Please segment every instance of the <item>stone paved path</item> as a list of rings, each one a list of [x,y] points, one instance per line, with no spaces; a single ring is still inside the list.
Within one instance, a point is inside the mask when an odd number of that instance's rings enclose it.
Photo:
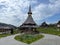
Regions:
[[[60,37],[53,35],[47,34],[43,34],[45,37],[29,45],[60,45]],[[17,35],[19,35],[17,34],[15,35],[13,35],[6,37],[0,39],[0,45],[28,45],[28,44],[17,41],[13,38]]]

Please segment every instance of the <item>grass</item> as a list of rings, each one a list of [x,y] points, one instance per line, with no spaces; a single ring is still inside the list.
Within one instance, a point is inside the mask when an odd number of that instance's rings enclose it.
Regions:
[[[60,28],[58,32],[58,28],[54,27],[50,27],[46,28],[41,27],[37,29],[39,30],[38,31],[42,33],[51,34],[60,36]]]
[[[12,35],[10,34],[0,34],[0,38]]]
[[[40,34],[35,35],[29,34],[25,34],[23,35],[19,35],[15,37],[16,40],[29,44],[38,40],[44,37],[43,35],[38,35]]]

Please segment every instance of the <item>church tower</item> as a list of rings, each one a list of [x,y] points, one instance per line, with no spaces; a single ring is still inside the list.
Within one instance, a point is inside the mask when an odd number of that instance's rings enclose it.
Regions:
[[[33,19],[32,16],[31,5],[29,7],[28,16],[25,22],[20,26],[20,30],[23,32],[28,33],[33,33],[34,31],[34,33],[38,31],[36,30],[38,26],[37,25]]]

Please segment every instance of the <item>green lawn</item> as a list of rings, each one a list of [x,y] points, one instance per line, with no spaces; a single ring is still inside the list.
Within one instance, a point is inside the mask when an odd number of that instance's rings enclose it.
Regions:
[[[0,38],[12,35],[10,34],[0,34]]]
[[[23,35],[19,35],[15,37],[16,40],[29,44],[38,40],[44,37],[43,35],[38,35],[40,34],[36,35],[29,34],[25,34]]]
[[[50,27],[46,28],[41,27],[37,29],[39,30],[38,31],[42,33],[44,33],[56,35],[60,36],[60,28],[58,32],[58,28],[54,27]]]

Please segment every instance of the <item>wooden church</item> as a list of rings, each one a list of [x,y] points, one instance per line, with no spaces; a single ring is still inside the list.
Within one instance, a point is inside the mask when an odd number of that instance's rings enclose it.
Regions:
[[[31,4],[29,7],[28,16],[25,22],[19,27],[21,32],[28,33],[38,33],[37,29],[38,27],[38,26],[34,21],[32,17]]]

